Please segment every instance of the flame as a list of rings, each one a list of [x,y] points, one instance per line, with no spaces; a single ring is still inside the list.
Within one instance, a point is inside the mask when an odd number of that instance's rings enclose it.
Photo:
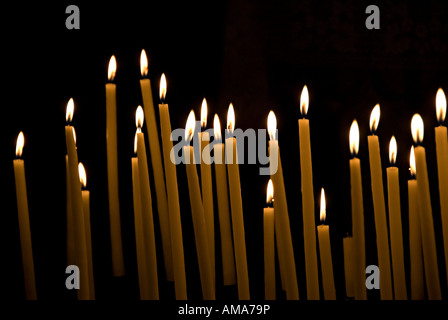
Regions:
[[[163,72],[161,76],[160,83],[159,96],[162,101],[165,100],[166,96],[167,89],[167,85],[166,78],[164,73]]]
[[[359,127],[357,122],[356,119],[355,120],[354,119],[350,128],[349,139],[350,151],[353,156],[355,156],[358,154],[359,146]]]
[[[397,151],[397,144],[396,140],[394,136],[392,136],[390,141],[389,148],[389,160],[391,165],[393,165],[396,163]]]
[[[16,155],[17,157],[21,157],[23,152],[24,140],[24,135],[22,131],[20,131],[17,138],[16,147]]]
[[[320,212],[320,220],[323,224],[325,222],[326,216],[326,206],[325,195],[324,188],[322,188],[321,191]]]
[[[144,49],[142,49],[140,59],[140,68],[142,77],[143,77],[147,76],[148,72],[148,61],[146,53]]]
[[[69,123],[71,123],[73,119],[74,109],[74,103],[73,98],[70,98],[70,99],[67,104],[66,111],[66,121]]]
[[[378,127],[380,118],[380,105],[378,104],[376,104],[371,113],[370,118],[370,124],[369,122],[370,131],[373,133],[375,133]]]
[[[276,140],[276,136],[277,122],[276,117],[273,111],[272,110],[269,112],[267,126],[270,139],[271,140]]]
[[[115,78],[117,65],[115,56],[113,55],[112,55],[109,62],[108,71],[108,79],[109,81],[113,81],[114,79]]]
[[[419,114],[414,114],[411,121],[411,130],[413,139],[416,144],[422,143],[424,134],[424,127],[423,120]]]
[[[221,140],[221,129],[220,122],[219,118],[217,114],[215,114],[214,119],[214,131],[215,139],[217,140]]]
[[[267,201],[266,199],[267,204],[271,204],[273,200],[274,193],[272,180],[270,179],[267,185]]]
[[[205,97],[202,102],[201,109],[201,128],[205,128],[207,123],[207,103]]]
[[[187,119],[185,131],[185,140],[187,141],[191,141],[193,134],[195,130],[195,115],[193,110],[191,110],[189,115]]]
[[[309,103],[309,96],[307,87],[306,84],[303,88],[300,99],[300,109],[301,115],[305,116],[307,114]]]
[[[437,119],[439,123],[441,123],[445,120],[446,114],[446,98],[444,92],[441,88],[439,88],[436,95],[436,109]]]
[[[415,155],[414,146],[411,147],[410,156],[410,170],[412,175],[415,176],[416,174],[416,170]]]
[[[139,105],[136,110],[136,127],[138,128],[142,128],[144,121],[144,112],[141,106]]]
[[[79,177],[82,187],[86,188],[87,181],[86,172],[84,167],[82,163],[80,162],[79,161],[78,167]]]
[[[231,102],[228,109],[227,118],[227,129],[232,133],[233,133],[235,126],[235,115],[234,108],[232,103]]]

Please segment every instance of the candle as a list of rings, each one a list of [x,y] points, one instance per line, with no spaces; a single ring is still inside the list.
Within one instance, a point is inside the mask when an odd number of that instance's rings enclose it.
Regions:
[[[117,277],[125,275],[122,245],[119,199],[118,184],[117,144],[116,95],[116,86],[113,82],[116,72],[116,61],[115,56],[112,56],[109,63],[108,72],[108,79],[109,83],[106,84],[106,131],[107,153],[107,166],[108,188],[109,210],[111,244],[113,275]]]
[[[424,128],[423,121],[420,115],[416,114],[412,117],[411,126],[413,139],[417,146],[415,147],[416,173],[420,216],[419,214],[422,236],[422,240],[425,276],[428,295],[428,299],[441,299],[441,293],[438,268],[437,257],[432,211],[427,169],[425,148],[420,145],[423,140]]]
[[[321,191],[320,214],[320,220],[322,224],[317,227],[319,246],[320,256],[322,275],[322,280],[325,300],[336,300],[336,295],[334,282],[333,269],[331,250],[329,231],[329,226],[324,224],[326,217],[326,206],[324,189],[322,187]]]
[[[381,162],[378,136],[375,135],[379,122],[380,114],[380,108],[378,103],[371,112],[370,121],[370,129],[372,134],[368,138],[369,157],[370,163],[371,183],[374,211],[378,257],[378,265],[380,272],[380,291],[381,299],[386,300],[392,300],[393,296],[391,276],[389,241],[387,225],[383,183]]]
[[[76,147],[75,132],[74,127],[70,125],[73,118],[74,108],[74,103],[72,97],[67,104],[66,113],[66,120],[67,124],[65,128],[66,143],[70,177],[70,187],[72,203],[72,210],[76,243],[75,246],[75,261],[80,271],[80,288],[78,291],[78,299],[83,300],[88,300],[90,296],[87,255],[87,251],[84,219],[83,212],[81,188],[78,171],[78,159]]]
[[[274,209],[272,208],[273,194],[273,186],[272,181],[270,178],[267,188],[267,207],[263,209],[263,224],[264,246],[264,269],[265,291],[265,300],[276,300],[275,275],[275,258],[274,235]]]
[[[268,131],[270,139],[269,144],[269,152],[271,173],[271,177],[276,193],[274,205],[275,213],[274,220],[274,225],[276,229],[275,233],[278,240],[278,245],[280,268],[281,273],[283,273],[286,295],[288,300],[298,300],[299,296],[297,283],[297,279],[294,255],[287,204],[280,154],[277,137],[276,118],[274,113],[271,110],[268,116]],[[277,168],[276,172],[274,173],[275,168]]]
[[[233,105],[234,104],[230,103],[227,115],[227,132],[228,136],[225,141],[225,150],[229,187],[230,201],[232,220],[234,242],[238,295],[240,300],[250,300],[249,282],[246,253],[245,235],[243,214],[239,168],[236,142],[236,138],[232,135],[235,127],[235,117]]]
[[[319,300],[319,284],[317,258],[316,243],[316,233],[314,209],[314,199],[313,182],[310,137],[309,120],[305,119],[308,109],[309,102],[308,89],[304,85],[300,100],[300,110],[301,114],[304,118],[298,120],[299,126],[300,156],[301,176],[302,200],[305,258],[306,275],[307,291],[307,296],[309,300]]]
[[[351,197],[352,223],[352,235],[353,241],[351,241],[352,247],[347,250],[352,250],[353,262],[353,295],[356,300],[367,300],[367,295],[365,281],[366,258],[365,253],[365,238],[364,215],[362,183],[361,167],[360,160],[357,156],[359,148],[359,127],[357,121],[354,120],[351,126],[349,135],[350,149],[351,155],[354,157],[349,161],[350,171]]]
[[[175,294],[177,300],[187,300],[186,280],[184,256],[184,250],[182,236],[182,229],[180,213],[179,199],[177,178],[176,167],[173,160],[171,160],[171,152],[173,145],[171,138],[171,127],[168,104],[163,103],[166,96],[166,79],[165,74],[162,74],[160,82],[160,98],[162,102],[159,106],[163,156],[164,162],[167,193],[170,231],[173,269],[175,285]]]
[[[354,278],[353,276],[355,272],[354,269],[354,248],[353,237],[348,235],[343,238],[344,265],[345,284],[346,290],[346,297],[354,297]]]
[[[214,134],[215,143],[213,148],[214,152],[214,160],[215,176],[219,223],[221,242],[221,250],[223,274],[223,285],[232,285],[236,283],[234,252],[230,220],[227,179],[227,174],[226,172],[224,144],[222,143],[220,122],[218,117],[215,113],[214,120]]]
[[[141,74],[143,78],[140,81],[141,90],[144,108],[147,119],[147,133],[149,142],[149,146],[154,179],[158,213],[161,232],[162,244],[164,261],[167,279],[173,281],[172,253],[170,237],[169,215],[168,208],[165,181],[160,149],[158,128],[155,115],[150,80],[146,77],[148,73],[148,62],[145,50],[142,49],[140,61]]]
[[[446,114],[446,98],[442,89],[439,89],[436,96],[436,110],[439,126],[435,128],[435,133],[437,157],[439,192],[441,214],[441,218],[443,234],[445,261],[447,276],[447,282],[448,280],[448,148],[447,127],[442,124],[444,122]]]
[[[68,159],[68,154],[65,158],[66,166],[66,209],[67,213],[66,218],[66,225],[67,235],[66,239],[67,249],[67,265],[71,265],[75,264],[75,259],[74,255],[75,249],[74,226],[72,207],[71,193],[70,186],[70,177]]]
[[[398,168],[395,166],[397,153],[397,145],[395,137],[393,135],[390,142],[389,151],[390,167],[387,168],[387,182],[388,198],[389,220],[389,224],[391,248],[393,277],[394,296],[396,300],[407,300],[407,296],[403,250],[402,226],[401,219],[400,189],[399,188],[399,175]]]
[[[142,217],[146,257],[145,257],[148,276],[148,286],[149,290],[148,297],[151,300],[158,300],[159,296],[157,270],[157,262],[155,242],[154,228],[152,206],[152,202],[147,163],[146,148],[143,134],[141,130],[144,120],[144,115],[142,107],[138,106],[136,113],[136,125],[138,130],[137,135],[137,152],[138,164],[139,178],[142,213]]]
[[[29,217],[28,204],[25,173],[24,162],[21,158],[24,144],[24,137],[23,132],[20,132],[17,139],[16,148],[16,157],[18,158],[13,160],[14,173],[15,179],[18,216],[20,239],[24,279],[25,291],[25,298],[28,300],[36,300],[37,298],[33,257],[31,235]]]
[[[208,237],[201,196],[198,177],[194,157],[193,146],[187,145],[183,148],[185,159],[191,210],[194,228],[195,238],[198,260],[203,297],[206,300],[215,300],[215,293],[212,278],[211,264],[209,247],[208,246]],[[195,120],[194,111],[192,110],[189,115],[187,121],[185,133],[185,141],[191,141],[195,128]]]
[[[84,222],[86,237],[87,254],[88,270],[90,297],[91,301],[95,299],[95,292],[93,270],[93,260],[92,249],[91,234],[90,211],[90,192],[86,189],[87,179],[86,172],[84,167],[81,161],[78,165],[79,178],[82,188],[82,198],[83,206]]]
[[[416,172],[415,165],[415,159],[414,148],[412,145],[410,156],[410,170],[412,177],[408,182],[409,225],[409,237],[410,259],[410,269],[411,291],[411,296],[412,300],[423,300],[425,297],[425,290],[423,264],[421,231],[419,213],[419,207],[417,183],[415,176]]]

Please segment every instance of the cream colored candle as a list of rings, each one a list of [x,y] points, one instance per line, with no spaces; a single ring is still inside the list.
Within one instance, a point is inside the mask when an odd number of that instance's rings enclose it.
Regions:
[[[263,222],[264,256],[264,270],[265,292],[265,300],[276,300],[275,272],[275,257],[274,234],[274,209],[272,208],[273,194],[273,187],[272,180],[269,180],[267,191],[267,203],[268,207],[263,208]]]
[[[395,300],[407,300],[406,282],[404,262],[403,251],[403,245],[401,211],[399,179],[399,174],[398,169],[395,165],[397,153],[397,145],[395,137],[392,135],[389,148],[389,157],[391,166],[387,168],[387,181],[388,199],[389,219],[390,241],[392,261],[394,296]]]
[[[146,257],[146,264],[148,275],[148,284],[149,292],[148,296],[150,300],[159,300],[157,261],[155,242],[154,227],[152,206],[152,202],[148,170],[145,141],[143,133],[138,129],[137,136],[137,151],[138,165],[140,189],[141,193],[142,218],[144,234],[144,238]],[[141,129],[143,125],[144,117],[143,109],[139,105],[136,112],[136,120],[137,128]]]
[[[179,199],[177,178],[176,167],[173,159],[171,159],[171,152],[173,145],[171,138],[171,125],[168,104],[160,103],[159,108],[163,157],[164,161],[168,206],[171,243],[172,254],[173,270],[175,285],[175,294],[177,300],[187,300],[186,276],[185,272],[184,251],[182,235],[182,229],[180,213]],[[160,84],[160,97],[163,102],[165,98],[167,88],[166,83],[166,77],[162,73]]]
[[[230,103],[227,116],[227,128],[228,136],[225,141],[225,148],[227,169],[229,186],[230,201],[232,221],[234,241],[235,256],[238,292],[238,296],[240,300],[250,300],[249,279],[247,265],[245,234],[242,201],[240,180],[236,138],[232,136],[235,126],[235,116],[232,103]]]
[[[28,205],[28,200],[27,195],[24,162],[21,158],[24,144],[24,137],[23,132],[20,132],[17,139],[16,148],[16,155],[17,159],[13,160],[14,173],[15,179],[16,193],[18,216],[20,239],[24,279],[25,291],[25,298],[28,300],[37,300],[37,295],[35,279],[34,262],[33,257]]]
[[[93,271],[93,262],[92,247],[91,234],[90,211],[90,191],[86,190],[87,179],[85,169],[81,161],[78,166],[79,176],[82,188],[82,194],[83,210],[85,230],[86,236],[87,256],[88,270],[89,282],[90,296],[90,300],[95,300],[95,291]]]
[[[109,63],[108,72],[108,79],[110,82],[106,84],[106,131],[107,153],[107,166],[108,188],[109,210],[111,244],[113,275],[117,277],[125,275],[122,243],[119,200],[117,152],[117,128],[116,95],[116,86],[113,82],[116,72],[116,61],[115,56],[112,56]]]
[[[196,163],[194,159],[194,154],[192,146],[187,145],[183,147],[185,159],[189,193],[192,217],[193,221],[195,238],[198,260],[201,282],[203,297],[206,300],[216,300],[215,291],[212,279],[212,275],[210,259],[210,253],[208,245],[208,237],[201,196],[198,177],[196,167]],[[189,115],[186,126],[185,135],[185,141],[189,142],[191,140],[195,130],[195,118],[193,110],[192,110]]]
[[[419,207],[417,183],[415,179],[415,160],[414,147],[412,147],[410,157],[410,168],[412,179],[408,180],[408,192],[409,226],[409,237],[410,259],[410,266],[411,300],[421,300],[425,299],[425,289],[423,265],[422,246],[421,231],[419,213]]]
[[[354,275],[355,274],[354,267],[354,248],[353,237],[348,235],[343,238],[344,265],[345,284],[346,290],[346,297],[354,297]]]
[[[214,159],[215,177],[218,212],[221,242],[221,251],[223,275],[223,285],[232,285],[236,283],[235,267],[234,252],[230,219],[227,178],[227,174],[226,172],[224,144],[222,143],[221,128],[218,116],[215,113],[214,120],[214,132],[216,141],[213,148],[214,152]]]
[[[158,127],[156,120],[152,95],[150,80],[147,77],[140,80],[143,105],[147,120],[147,133],[149,142],[149,146],[154,179],[158,213],[161,232],[162,244],[164,261],[167,279],[170,281],[174,280],[172,261],[172,255],[170,235],[169,216],[166,190],[165,181],[160,148]],[[142,77],[146,77],[148,73],[148,62],[146,54],[142,49],[140,63]]]
[[[380,108],[378,103],[372,111],[370,118],[370,128],[372,135],[368,136],[368,142],[370,166],[372,195],[373,199],[376,234],[376,239],[378,255],[378,265],[380,272],[380,294],[382,300],[392,300],[393,298],[390,260],[389,241],[384,194],[381,159],[380,155],[379,140],[375,133],[378,126],[380,115]]]
[[[415,114],[412,119],[411,125],[413,140],[418,145],[415,149],[416,171],[418,193],[421,230],[422,234],[422,238],[424,265],[426,284],[428,296],[429,300],[437,300],[441,299],[441,292],[438,268],[436,243],[435,240],[434,227],[427,169],[425,148],[420,145],[423,140],[424,128],[423,121],[420,115]]]
[[[359,129],[357,121],[355,119],[351,126],[349,135],[350,151],[353,158],[349,161],[350,171],[351,199],[352,221],[352,233],[353,241],[351,241],[353,247],[348,250],[353,250],[353,275],[351,275],[353,282],[353,295],[356,300],[367,300],[367,295],[365,281],[366,258],[365,251],[365,238],[364,215],[361,167],[360,160],[357,156],[359,148]]]
[[[309,300],[319,300],[320,296],[319,291],[319,283],[317,257],[316,238],[316,231],[314,209],[314,200],[313,181],[309,123],[308,119],[303,118],[298,121],[299,129],[300,155],[301,179],[302,201],[303,226],[304,230],[305,265],[306,271],[307,295]],[[304,118],[307,114],[309,102],[308,89],[304,85],[300,100],[300,112]]]
[[[77,291],[79,300],[89,300],[90,295],[88,271],[87,254],[86,237],[82,202],[81,185],[79,180],[78,167],[78,159],[76,147],[74,127],[70,125],[73,117],[74,107],[73,99],[71,98],[67,105],[66,119],[67,123],[65,129],[66,143],[69,167],[71,190],[72,208],[76,245],[75,243],[75,260],[80,272],[80,289]]]
[[[269,150],[271,177],[276,194],[274,204],[275,213],[274,220],[274,225],[279,225],[276,229],[276,235],[279,241],[279,252],[280,270],[283,274],[287,300],[298,300],[299,296],[293,246],[292,242],[286,196],[284,184],[280,153],[277,137],[276,119],[275,114],[271,111],[268,116],[268,130],[270,139],[269,144]],[[275,168],[277,169],[275,173]]]
[[[65,158],[66,164],[66,208],[67,212],[66,219],[66,225],[67,235],[66,240],[67,244],[66,248],[67,252],[67,265],[71,265],[75,264],[75,259],[74,255],[75,249],[74,226],[71,195],[70,184],[70,178],[68,160],[68,154]]]

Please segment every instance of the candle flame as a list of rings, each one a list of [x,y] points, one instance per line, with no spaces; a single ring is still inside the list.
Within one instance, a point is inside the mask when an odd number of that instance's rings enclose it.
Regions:
[[[80,162],[79,161],[78,167],[79,177],[82,187],[85,188],[87,183],[87,181],[86,172],[84,167],[82,163]]]
[[[136,131],[134,139],[134,153],[137,154],[137,140],[138,142],[137,134],[140,133],[141,133],[141,129],[139,128],[137,128]]]
[[[321,191],[320,209],[320,220],[323,224],[325,222],[326,218],[326,204],[324,188],[322,188]]]
[[[193,134],[195,130],[195,115],[193,110],[191,110],[189,115],[187,119],[185,131],[185,140],[188,142],[192,140]]]
[[[144,113],[142,107],[139,105],[136,110],[136,127],[138,128],[142,128],[144,121]]]
[[[205,129],[207,122],[207,103],[205,97],[202,102],[201,109],[201,128]]]
[[[140,59],[140,68],[142,77],[143,77],[147,76],[148,72],[148,61],[146,53],[144,49],[142,49]]]
[[[273,111],[271,110],[269,113],[268,117],[267,126],[270,139],[270,140],[274,141],[276,140],[276,136],[277,122],[276,117]]]
[[[274,193],[272,180],[270,179],[267,185],[267,199],[266,201],[268,205],[272,204],[273,200]]]
[[[422,117],[418,114],[414,114],[411,121],[411,130],[413,139],[416,144],[422,143],[424,134],[424,126]]]
[[[416,174],[416,170],[415,155],[414,146],[411,147],[410,156],[410,170],[412,175],[415,176]]]
[[[108,79],[109,81],[113,81],[114,79],[115,78],[117,65],[115,56],[113,55],[112,55],[109,62],[108,71]]]
[[[305,116],[307,113],[309,105],[309,96],[307,87],[306,84],[303,88],[300,99],[300,109],[301,115]]]
[[[162,101],[164,101],[166,97],[167,88],[167,84],[165,75],[163,72],[161,76],[160,83],[159,96]]]
[[[396,161],[397,153],[397,144],[396,140],[394,136],[392,136],[390,141],[389,148],[389,160],[391,165],[395,165]]]
[[[373,133],[375,133],[378,127],[380,118],[380,105],[378,104],[376,104],[371,113],[369,127],[370,125],[370,131]]]
[[[228,109],[227,118],[227,129],[232,133],[233,133],[235,126],[235,115],[234,108],[232,103],[231,102]]]
[[[24,140],[24,135],[22,131],[20,131],[17,138],[16,147],[16,153],[15,153],[17,157],[21,157],[23,152]]]
[[[437,119],[440,124],[445,120],[446,114],[446,98],[444,92],[441,88],[439,88],[436,95],[436,109]]]
[[[73,119],[74,109],[74,103],[73,98],[70,98],[70,99],[67,104],[66,111],[66,121],[69,123],[71,123]]]
[[[214,117],[214,131],[215,139],[217,140],[221,140],[221,129],[220,122],[219,118],[217,114],[215,114]]]
[[[350,151],[353,156],[355,156],[358,154],[359,146],[359,127],[357,122],[356,119],[355,120],[354,119],[350,128],[349,139]]]

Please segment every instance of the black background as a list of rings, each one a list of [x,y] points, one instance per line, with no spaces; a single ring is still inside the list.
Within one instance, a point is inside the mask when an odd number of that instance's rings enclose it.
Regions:
[[[436,124],[435,93],[439,87],[448,90],[448,4],[440,1],[394,3],[347,0],[347,1],[226,1],[226,2],[154,1],[135,3],[83,2],[51,4],[5,4],[0,27],[2,31],[2,111],[0,131],[2,182],[0,236],[4,279],[1,291],[14,300],[24,299],[12,161],[18,132],[25,132],[25,162],[38,298],[72,300],[76,296],[65,289],[65,107],[70,96],[75,100],[74,126],[76,127],[79,160],[86,165],[88,189],[91,191],[92,240],[97,299],[138,300],[130,161],[135,127],[135,110],[141,104],[139,54],[144,47],[149,59],[150,78],[156,107],[160,74],[166,74],[172,128],[183,128],[189,112],[193,108],[198,116],[205,96],[209,107],[208,128],[216,112],[223,127],[229,102],[234,102],[237,128],[265,128],[269,109],[276,113],[301,300],[306,298],[297,119],[299,118],[299,94],[306,83],[310,92],[310,118],[316,221],[318,223],[320,187],[326,188],[328,222],[330,229],[337,299],[345,299],[342,238],[350,230],[349,125],[356,118],[360,126],[360,155],[364,188],[367,264],[377,264],[366,135],[369,134],[368,123],[371,110],[376,103],[381,103],[381,118],[378,130],[385,186],[390,136],[397,138],[407,279],[409,280],[407,197],[411,118],[418,111],[425,123],[424,145],[426,148],[443,297],[447,298],[433,128]],[[111,270],[106,176],[105,93],[108,61],[114,53],[117,63],[119,193],[126,277],[114,279]],[[263,299],[262,208],[264,207],[267,177],[258,175],[258,165],[240,165],[251,299]],[[189,299],[201,300],[200,283],[184,165],[177,166]],[[164,280],[159,228],[157,228],[160,299],[174,300],[174,286]],[[219,237],[217,237],[217,299],[238,299],[236,285],[224,289],[220,275]],[[366,30],[366,7],[372,3],[380,8],[381,30]],[[67,30],[65,8],[76,3],[80,9],[80,30]],[[369,292],[369,299],[379,299],[379,292]],[[279,289],[277,297],[283,300],[284,294]]]

